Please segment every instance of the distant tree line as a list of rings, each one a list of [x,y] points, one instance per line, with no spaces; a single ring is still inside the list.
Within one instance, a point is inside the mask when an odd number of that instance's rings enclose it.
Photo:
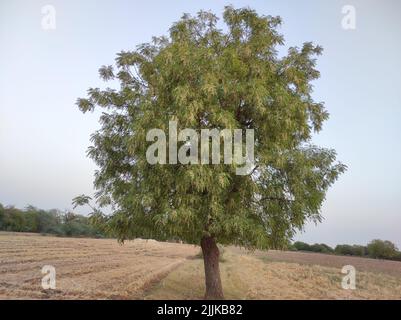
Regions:
[[[97,227],[90,222],[90,218],[67,211],[65,212],[56,209],[48,210],[42,210],[32,206],[28,206],[23,210],[10,206],[4,206],[0,204],[0,231],[29,232],[47,234],[53,234],[59,236],[94,237],[105,237],[104,233]]]
[[[29,232],[47,234],[53,234],[59,236],[92,237],[101,238],[106,236],[106,232],[102,229],[100,224],[92,223],[88,217],[67,211],[62,211],[54,209],[50,210],[45,210],[39,209],[33,206],[28,206],[23,210],[10,206],[4,206],[0,203],[0,231]],[[323,243],[316,243],[311,245],[304,242],[298,241],[287,246],[289,250],[298,251],[305,251],[321,253],[375,258],[401,261],[401,253],[393,242],[385,240],[374,239],[365,246],[359,245],[351,245],[345,244],[337,245],[334,249],[328,245]]]
[[[334,249],[331,247],[323,243],[319,244],[317,243],[310,245],[306,243],[298,241],[290,245],[288,249],[295,251],[307,251],[320,253],[333,254],[353,256],[368,257],[381,259],[396,260],[401,261],[401,253],[398,249],[395,244],[390,241],[386,240],[375,239],[370,242],[365,246],[359,245],[351,245],[345,244],[337,245]]]

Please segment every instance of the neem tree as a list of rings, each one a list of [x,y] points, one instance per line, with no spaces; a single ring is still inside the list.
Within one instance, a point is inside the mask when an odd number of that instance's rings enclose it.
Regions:
[[[290,48],[286,56],[278,57],[277,47],[283,44],[283,39],[276,29],[280,22],[279,17],[261,16],[249,8],[238,9],[228,6],[224,11],[225,32],[216,27],[217,17],[209,12],[199,12],[196,17],[186,15],[171,27],[168,37],[153,38],[152,42],[140,45],[135,51],[124,51],[118,54],[115,66],[102,66],[99,74],[105,81],[112,80],[120,82],[119,89],[90,88],[86,99],[78,99],[77,104],[82,112],[92,111],[96,106],[105,108],[100,118],[101,129],[92,135],[93,146],[87,152],[99,167],[95,177],[96,198],[100,206],[113,204],[113,214],[105,216],[95,209],[94,216],[121,240],[138,237],[160,239],[180,239],[188,243],[201,245],[205,267],[206,299],[223,298],[219,267],[219,252],[217,243],[264,249],[283,247],[307,221],[321,221],[320,209],[328,188],[345,169],[344,165],[335,162],[335,151],[317,147],[311,144],[312,131],[321,131],[323,121],[329,117],[322,103],[313,101],[311,81],[320,77],[315,67],[315,56],[321,54],[322,48],[306,42],[301,48]],[[255,149],[255,165],[250,175],[236,175],[236,165],[217,164],[213,165],[149,164],[146,159],[146,151],[151,142],[146,141],[146,133],[153,128],[160,128],[167,133],[170,119],[178,122],[179,130],[185,128],[254,129]],[[78,197],[76,203],[86,200]]]

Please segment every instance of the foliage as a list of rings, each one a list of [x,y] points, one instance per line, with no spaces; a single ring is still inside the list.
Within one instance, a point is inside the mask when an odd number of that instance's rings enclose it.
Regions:
[[[334,251],[331,247],[327,245],[322,243],[320,244],[314,243],[316,244],[310,245],[309,244],[299,241],[298,241],[293,244],[293,246],[294,248],[299,251],[308,251],[322,253],[333,253]]]
[[[335,248],[335,253],[343,255],[353,255],[352,247],[353,246],[344,244],[342,245],[337,245]]]
[[[311,251],[315,252],[324,253],[333,253],[334,251],[334,249],[327,245],[322,243],[323,244],[316,244],[318,243],[311,245]]]
[[[386,259],[397,260],[401,261],[401,253],[393,243],[389,241],[385,241],[376,239],[371,241],[367,246],[357,245],[349,245],[347,244],[337,245],[334,250],[329,246],[325,244],[316,244],[310,245],[306,243],[299,241],[293,243],[289,248],[290,250],[305,251],[325,253],[333,253],[341,255],[367,257]]]
[[[80,195],[76,197],[72,200],[73,207],[74,209],[79,206],[90,205],[90,200],[92,200],[92,198],[88,196],[84,195]]]
[[[391,242],[387,240],[383,241],[384,240],[375,239],[370,242],[367,246],[367,250],[370,257],[374,258],[389,259],[393,259],[398,257],[400,253],[394,243]]]
[[[296,250],[301,251],[311,251],[310,249],[310,245],[304,242],[298,241],[293,244],[293,245]]]
[[[7,231],[26,232],[30,232],[48,234],[53,234],[61,236],[75,236],[98,237],[103,237],[104,235],[98,228],[92,225],[87,217],[68,212],[62,212],[58,210],[49,210],[47,211],[36,208],[32,206],[28,206],[23,210],[21,210],[11,206],[5,207],[0,204],[0,230]]]
[[[352,255],[357,256],[367,256],[368,254],[367,246],[357,245],[352,245]]]
[[[317,222],[321,220],[320,209],[327,190],[345,169],[344,165],[335,162],[335,151],[311,145],[312,132],[319,132],[328,115],[322,103],[312,99],[312,81],[319,77],[315,59],[323,49],[307,41],[301,48],[291,47],[285,56],[279,57],[277,53],[284,40],[277,30],[282,21],[279,17],[263,16],[248,8],[238,9],[228,6],[223,14],[227,32],[216,27],[217,18],[213,13],[201,11],[195,18],[186,14],[170,28],[169,36],[153,38],[153,42],[140,45],[135,51],[122,51],[117,56],[115,66],[102,66],[98,72],[103,80],[121,84],[118,88],[89,88],[87,98],[78,99],[77,104],[83,113],[99,107],[104,110],[100,118],[101,128],[90,137],[93,144],[87,152],[100,168],[95,174],[96,199],[102,205],[112,204],[115,209],[110,216],[97,215],[120,240],[138,237],[162,240],[176,238],[198,245],[204,235],[214,237],[219,243],[240,245],[251,248],[279,248],[310,220]],[[255,167],[250,175],[240,176],[235,174],[236,165],[150,165],[146,160],[146,134],[149,129],[158,128],[166,132],[170,120],[178,120],[178,131],[184,128],[203,129],[255,129]]]
[[[345,244],[341,245],[337,245],[335,248],[335,253],[343,255],[360,256],[366,256],[367,254],[367,248],[366,246],[356,245],[348,245]]]

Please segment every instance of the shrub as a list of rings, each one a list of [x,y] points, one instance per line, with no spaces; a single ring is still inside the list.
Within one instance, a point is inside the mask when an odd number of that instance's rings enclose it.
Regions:
[[[32,232],[44,234],[54,234],[60,236],[76,236],[99,237],[104,237],[104,233],[97,227],[90,223],[90,218],[69,212],[63,212],[56,210],[51,210],[47,211],[38,209],[32,206],[28,206],[23,210],[12,207],[3,207],[0,203],[0,230],[22,232]]]
[[[351,245],[348,245],[344,244],[342,245],[337,245],[334,250],[336,254],[345,255],[353,255],[353,249]]]
[[[311,248],[309,244],[299,241],[298,241],[293,244],[293,246],[299,251],[311,251]]]
[[[321,253],[333,253],[334,251],[331,247],[323,243],[319,244],[315,243],[317,244],[313,244],[310,248],[311,251]]]
[[[395,244],[387,240],[384,241],[379,239],[375,239],[370,242],[367,247],[367,250],[370,257],[375,258],[388,259],[392,259],[396,258],[400,254]]]
[[[362,256],[362,257],[367,255],[367,247],[365,246],[357,245],[353,245],[351,249],[353,257],[354,256]]]

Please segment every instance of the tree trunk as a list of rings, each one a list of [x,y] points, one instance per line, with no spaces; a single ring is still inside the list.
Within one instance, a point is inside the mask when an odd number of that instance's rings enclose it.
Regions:
[[[201,245],[203,256],[204,261],[205,277],[205,282],[206,288],[205,299],[210,300],[215,300],[224,299],[223,291],[221,282],[219,266],[219,250],[216,243],[214,238],[209,236],[207,238],[206,236],[201,239]]]

